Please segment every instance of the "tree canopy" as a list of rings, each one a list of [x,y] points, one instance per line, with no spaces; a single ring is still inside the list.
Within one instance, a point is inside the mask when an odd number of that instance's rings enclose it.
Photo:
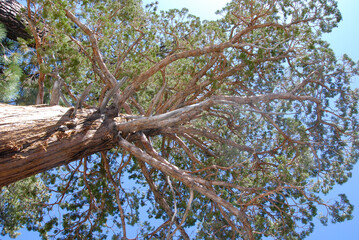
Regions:
[[[358,75],[358,66],[346,54],[339,60],[321,36],[337,26],[341,16],[335,0],[233,0],[217,13],[222,17],[215,21],[201,20],[184,9],[157,12],[156,2],[143,7],[141,0],[95,1],[29,0],[18,18],[23,18],[30,38],[5,39],[2,30],[0,100],[13,106],[0,104],[0,169],[0,234],[15,237],[20,227],[39,232],[43,239],[219,239],[259,239],[270,236],[276,239],[303,239],[314,230],[314,217],[319,217],[322,223],[351,220],[353,207],[345,195],[340,195],[336,201],[328,202],[325,196],[333,186],[347,181],[358,158],[358,89],[351,89],[351,80]],[[17,174],[15,180],[9,180],[24,163],[32,167]],[[35,162],[42,166],[30,171]],[[6,129],[12,129],[7,137]]]

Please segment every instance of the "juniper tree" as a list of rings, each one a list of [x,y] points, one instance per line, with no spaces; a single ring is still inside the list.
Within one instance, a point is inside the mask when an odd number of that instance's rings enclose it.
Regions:
[[[335,28],[342,17],[335,1],[309,0],[234,0],[219,12],[223,17],[215,21],[202,21],[185,9],[157,12],[155,3],[142,8],[140,1],[80,1],[42,0],[28,3],[25,13],[32,37],[28,42],[18,39],[23,46],[34,46],[32,57],[22,59],[33,64],[28,78],[38,83],[37,103],[52,103],[52,105],[17,106],[1,104],[0,145],[0,175],[1,195],[6,196],[22,178],[31,177],[34,194],[27,197],[39,208],[28,209],[29,217],[17,222],[22,217],[9,210],[8,198],[2,198],[1,211],[10,213],[7,220],[13,228],[6,228],[2,218],[3,233],[12,233],[26,222],[28,228],[39,232],[44,239],[105,239],[109,236],[126,239],[133,237],[160,239],[175,237],[181,239],[259,239],[265,236],[287,239],[303,239],[314,230],[313,220],[323,208],[322,222],[340,222],[352,218],[353,207],[344,194],[329,204],[323,196],[335,185],[346,182],[358,156],[358,91],[351,89],[350,82],[357,73],[357,66],[347,55],[338,60],[321,35]],[[136,237],[127,229],[134,224],[137,230]],[[188,234],[195,228],[196,236]]]

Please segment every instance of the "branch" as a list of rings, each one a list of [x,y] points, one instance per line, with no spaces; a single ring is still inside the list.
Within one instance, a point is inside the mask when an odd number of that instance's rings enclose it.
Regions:
[[[61,94],[61,89],[62,81],[59,79],[57,79],[54,84],[52,88],[51,95],[50,103],[49,105],[51,106],[55,105],[59,105],[59,102]]]
[[[252,96],[241,97],[237,96],[215,96],[203,101],[202,102],[187,106],[166,113],[148,117],[143,117],[127,122],[121,123],[117,125],[117,130],[127,132],[131,131],[135,132],[140,130],[151,129],[163,128],[170,127],[188,122],[194,119],[197,115],[211,107],[215,105],[219,105],[223,104],[228,105],[253,104],[259,102],[267,102],[280,99],[285,100],[312,101],[320,105],[321,101],[315,97],[307,96],[299,96],[289,93],[273,93],[271,94],[267,94]],[[260,111],[259,108],[255,110]]]
[[[178,229],[180,229],[181,226],[185,221],[191,208],[192,203],[194,196],[193,189],[190,189],[190,197],[187,203],[187,206],[185,212],[179,225],[168,237],[168,239],[171,239],[174,235]]]
[[[108,103],[112,97],[116,95],[120,87],[125,83],[128,78],[129,77],[125,77],[120,81],[110,90],[108,92],[105,96],[105,97],[101,104],[99,108],[100,112],[103,113]]]
[[[140,32],[140,37],[125,51],[122,55],[122,56],[119,54],[115,69],[115,74],[114,72],[115,77],[118,77],[120,69],[121,64],[122,64],[125,59],[125,58],[132,50],[140,41],[143,37],[144,35],[143,31],[142,31],[138,29],[134,28],[136,32],[137,31]]]
[[[169,176],[166,176],[166,178],[167,182],[170,187],[171,193],[172,191],[174,206],[174,212],[172,216],[169,228],[169,232],[171,231],[172,225],[176,218],[177,212],[177,201],[175,192],[172,185],[171,180]],[[172,235],[173,234],[168,234],[166,240],[167,240],[171,239]]]
[[[105,152],[101,152],[102,159],[104,164],[104,166],[106,173],[107,177],[110,181],[115,189],[115,195],[118,208],[120,212],[121,222],[124,238],[125,239],[127,239],[126,234],[126,230],[125,215],[124,211],[121,205],[120,195],[120,191],[118,186],[112,176],[109,165],[107,157],[104,153]]]
[[[187,187],[192,188],[210,199],[225,208],[239,219],[243,225],[243,227],[251,240],[254,239],[253,232],[250,224],[248,221],[247,217],[243,211],[238,209],[228,202],[217,195],[214,191],[209,189],[210,188],[205,187],[206,181],[200,178],[190,175],[181,169],[169,163],[169,162],[158,155],[156,159],[127,141],[120,136],[119,135],[118,145],[130,153],[137,158],[138,158],[157,169],[174,178],[184,183]]]
[[[89,84],[85,89],[81,95],[78,99],[74,110],[72,114],[74,116],[76,116],[77,110],[82,108],[82,105],[84,102],[91,89],[92,85],[93,84]]]
[[[133,83],[126,88],[120,98],[119,103],[120,104],[124,103],[141,85],[157,72],[166,66],[180,59],[188,58],[193,57],[205,55],[207,54],[221,52],[226,49],[235,46],[231,42],[226,42],[220,44],[202,48],[190,50],[172,54],[168,56],[162,60],[134,79]],[[241,44],[240,46],[244,47],[247,44]]]
[[[169,128],[162,130],[163,132],[170,133],[187,133],[196,135],[200,136],[204,136],[210,139],[226,144],[226,145],[234,147],[240,150],[245,151],[252,153],[255,151],[253,148],[243,145],[237,143],[229,139],[225,139],[216,134],[210,132],[203,129],[189,128],[181,127],[177,127],[175,128]]]
[[[174,216],[174,214],[171,209],[164,197],[163,195],[158,189],[149,173],[145,164],[140,158],[138,162],[140,167],[140,168],[153,194],[154,194],[155,200],[166,212],[169,217]],[[177,219],[175,223],[178,229],[179,228],[181,233],[184,238],[184,239],[188,240],[190,239],[189,237],[183,228],[178,224]],[[150,235],[153,235],[163,227],[171,223],[171,220],[169,220],[160,226],[163,226],[158,228]]]
[[[92,48],[94,56],[94,58],[100,69],[105,76],[107,81],[113,86],[115,86],[117,82],[115,77],[111,74],[104,62],[102,56],[102,55],[99,49],[97,39],[93,31],[80,21],[76,16],[66,9],[64,9],[65,12],[67,17],[77,25],[78,25],[83,32],[88,36],[91,43]]]

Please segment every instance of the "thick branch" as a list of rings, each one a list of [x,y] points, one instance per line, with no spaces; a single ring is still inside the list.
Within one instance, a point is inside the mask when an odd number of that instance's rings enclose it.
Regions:
[[[289,93],[274,93],[270,94],[266,94],[253,96],[244,97],[234,96],[215,96],[199,103],[183,107],[166,113],[148,117],[134,117],[133,121],[121,123],[117,125],[119,131],[123,131],[131,129],[131,131],[137,131],[147,129],[163,128],[178,125],[182,123],[187,122],[194,119],[196,115],[197,115],[212,106],[217,105],[226,104],[230,105],[251,104],[259,102],[265,102],[272,101],[278,99],[284,100],[311,101],[320,104],[320,100],[314,97],[306,96],[299,96]]]
[[[217,194],[203,185],[201,184],[206,184],[205,180],[192,176],[181,169],[169,163],[165,159],[160,160],[153,157],[148,154],[130,143],[126,140],[120,137],[119,141],[119,145],[124,149],[129,152],[136,157],[144,161],[159,170],[163,172],[167,175],[172,177],[182,182],[187,186],[199,192],[218,204],[224,207],[241,221],[245,230],[249,237],[249,239],[254,239],[253,232],[246,216],[244,212],[240,210],[233,206],[233,205],[217,195]]]
[[[17,181],[27,177],[70,162],[95,153],[113,148],[117,144],[113,137],[114,133],[114,122],[113,113],[109,110],[104,114],[98,113],[96,109],[86,109],[79,111],[77,115],[73,118],[70,117],[74,108],[65,108],[58,106],[16,106],[0,104],[0,187]],[[116,121],[121,121],[117,117]]]

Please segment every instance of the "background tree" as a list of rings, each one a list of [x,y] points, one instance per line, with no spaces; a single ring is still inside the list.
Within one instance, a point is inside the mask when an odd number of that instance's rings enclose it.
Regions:
[[[36,51],[28,50],[30,56],[19,61],[32,63],[27,74],[38,81],[37,102],[71,104],[76,108],[52,107],[21,107],[1,105],[3,114],[0,132],[13,131],[0,135],[0,184],[5,185],[38,172],[44,173],[32,178],[38,186],[29,197],[29,204],[41,201],[42,208],[28,209],[29,216],[36,221],[26,226],[31,230],[39,231],[43,238],[84,238],[129,237],[126,226],[141,223],[138,233],[141,237],[160,239],[176,236],[189,240],[187,229],[196,225],[198,239],[229,238],[259,239],[263,236],[293,239],[305,238],[313,229],[313,217],[317,216],[319,206],[325,207],[333,222],[349,220],[353,209],[344,194],[338,202],[328,203],[320,197],[335,185],[346,181],[358,156],[357,125],[357,90],[350,90],[350,80],[357,72],[357,66],[346,55],[339,61],[320,35],[336,26],[341,17],[334,1],[304,0],[289,1],[237,0],[230,3],[221,11],[223,18],[217,21],[201,21],[184,9],[157,13],[154,4],[142,9],[139,1],[85,1],[81,2],[49,1],[28,2],[28,18]],[[6,195],[21,196],[14,184],[2,188],[1,211],[8,212],[8,228],[2,221],[3,233],[14,234],[14,230],[30,220],[15,221],[21,217],[9,205]],[[162,219],[162,225],[153,225],[152,218]],[[143,208],[147,210],[146,220],[140,218]],[[85,109],[78,109],[86,96]],[[46,202],[49,193],[53,194],[52,202]],[[113,105],[106,108],[108,98]],[[46,90],[52,94],[47,100]],[[40,37],[37,32],[47,33]],[[43,172],[60,165],[64,166]],[[137,183],[130,188],[131,181]],[[322,217],[323,224],[328,217]]]

